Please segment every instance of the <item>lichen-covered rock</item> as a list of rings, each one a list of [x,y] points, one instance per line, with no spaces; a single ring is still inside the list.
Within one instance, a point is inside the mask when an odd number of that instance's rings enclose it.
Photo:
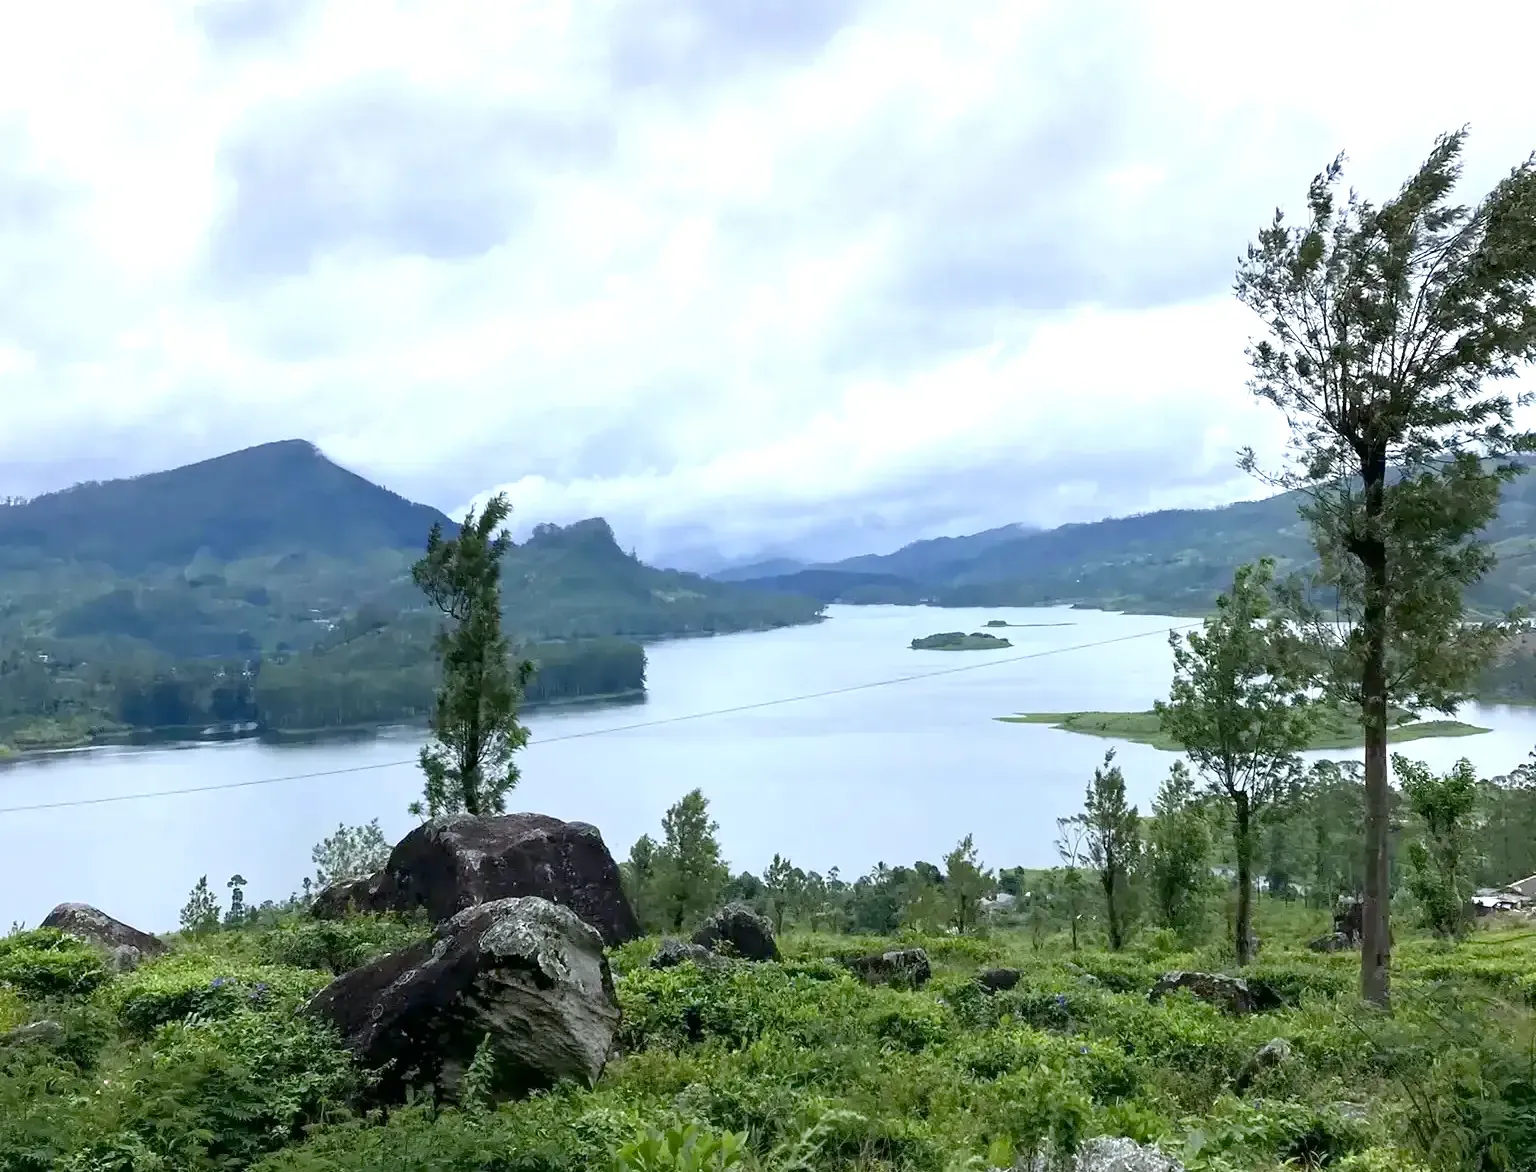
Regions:
[[[310,913],[318,919],[339,919],[349,913],[382,910],[378,905],[384,877],[381,872],[374,875],[338,881],[329,885],[316,894],[310,906]]]
[[[513,897],[539,897],[569,908],[600,933],[606,945],[616,945],[641,936],[639,924],[621,886],[618,869],[597,828],[586,823],[562,821],[542,814],[524,813],[487,817],[460,815],[437,819],[416,828],[396,845],[381,873],[371,879],[352,881],[332,895],[329,888],[316,901],[316,914],[336,914],[335,909],[407,914],[423,908],[435,924],[475,905]]]
[[[864,956],[848,961],[848,966],[865,983],[873,985],[889,985],[901,988],[918,989],[931,978],[931,966],[925,950],[917,947]]]
[[[98,946],[110,952],[124,945],[137,949],[141,956],[151,957],[166,951],[166,944],[153,935],[141,931],[111,917],[93,906],[80,903],[64,903],[55,907],[41,923],[40,927],[53,928],[75,938]]]
[[[664,939],[649,963],[650,967],[657,970],[675,967],[691,961],[701,968],[718,967],[724,963],[723,959],[709,949],[700,945],[672,938]]]
[[[728,904],[709,918],[694,935],[692,942],[711,951],[727,953],[750,961],[773,961],[780,957],[771,925],[767,919],[745,904],[737,902]]]
[[[120,974],[130,973],[137,969],[142,959],[142,954],[139,949],[129,945],[119,945],[111,951],[108,957],[108,967],[113,971]]]
[[[1240,1095],[1264,1071],[1280,1065],[1290,1058],[1292,1049],[1289,1041],[1282,1037],[1276,1037],[1257,1050],[1244,1065],[1234,1082],[1233,1090]]]
[[[1019,970],[1008,968],[997,968],[983,971],[976,978],[977,982],[986,992],[991,993],[1011,990],[1019,984],[1022,975]]]
[[[1166,972],[1149,992],[1149,1000],[1155,1002],[1174,990],[1183,990],[1202,1000],[1219,1006],[1230,1013],[1242,1015],[1281,1007],[1283,1001],[1273,989],[1261,982],[1219,974],[1183,971]]]
[[[1349,937],[1342,932],[1335,931],[1315,938],[1308,943],[1308,948],[1314,952],[1329,953],[1348,950],[1352,947]]]
[[[1177,1160],[1164,1154],[1155,1147],[1139,1144],[1127,1137],[1097,1137],[1085,1141],[1078,1149],[1073,1164],[1074,1172],[1183,1172],[1183,1165]]]
[[[340,976],[307,1003],[303,1012],[334,1027],[361,1065],[383,1071],[375,1092],[382,1101],[399,1101],[408,1086],[432,1085],[442,1097],[453,1099],[481,1041],[489,1036],[494,1070],[490,1091],[496,1098],[523,1094],[571,1077],[591,1085],[601,1075],[621,1015],[600,935],[568,908],[537,897],[515,897],[471,906],[440,925],[431,938]]]

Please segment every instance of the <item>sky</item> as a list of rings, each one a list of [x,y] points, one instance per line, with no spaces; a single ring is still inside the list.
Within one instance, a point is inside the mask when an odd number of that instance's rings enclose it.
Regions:
[[[1297,212],[1309,178],[1344,149],[1351,183],[1378,200],[1391,194],[1444,131],[1471,124],[1464,198],[1475,199],[1536,147],[1527,76],[1536,4],[1282,2],[1278,4],[883,0],[205,0],[0,2],[0,497],[154,470],[273,440],[299,437],[391,489],[455,512],[501,488],[511,497],[517,529],[602,514],[642,557],[697,568],[773,554],[828,559],[1011,522],[1045,525],[1258,495],[1233,462],[1240,445],[1277,452],[1280,421],[1247,393],[1244,347],[1259,325],[1230,295],[1237,257],[1278,205]]]

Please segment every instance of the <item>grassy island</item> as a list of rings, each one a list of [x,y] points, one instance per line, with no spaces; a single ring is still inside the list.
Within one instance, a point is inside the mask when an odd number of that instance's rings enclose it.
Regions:
[[[1008,639],[981,632],[966,634],[962,632],[946,632],[934,634],[923,638],[914,638],[910,645],[913,650],[947,650],[951,651],[1003,649],[1013,646]]]
[[[1148,744],[1160,750],[1177,752],[1183,747],[1163,733],[1156,712],[1090,712],[1021,714],[997,718],[1008,723],[1043,724],[1066,731]],[[1400,742],[1433,737],[1472,736],[1490,731],[1485,728],[1449,719],[1415,720],[1405,711],[1393,710],[1390,741]],[[1306,748],[1314,750],[1338,750],[1359,748],[1364,744],[1357,718],[1342,710],[1326,712]]]

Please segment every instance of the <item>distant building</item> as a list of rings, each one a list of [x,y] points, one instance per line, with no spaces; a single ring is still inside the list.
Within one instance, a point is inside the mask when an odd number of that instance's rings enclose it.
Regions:
[[[1536,874],[1509,884],[1505,889],[1519,894],[1528,898],[1536,898]]]

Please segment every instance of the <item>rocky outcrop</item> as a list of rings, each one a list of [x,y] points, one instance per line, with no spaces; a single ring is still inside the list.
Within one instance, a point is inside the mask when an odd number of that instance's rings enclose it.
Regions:
[[[141,950],[130,945],[119,945],[111,951],[108,957],[108,967],[114,972],[121,974],[133,972],[138,968],[142,958]]]
[[[495,1097],[507,1097],[549,1086],[566,1077],[594,1084],[608,1058],[620,1011],[600,935],[568,908],[538,897],[516,897],[479,904],[461,911],[439,926],[431,938],[340,976],[305,1005],[304,1013],[335,1028],[348,1048],[363,1066],[383,1070],[375,1092],[382,1101],[400,1101],[407,1086],[431,1085],[443,1098],[455,1099],[464,1074],[482,1041],[489,1037],[494,1070],[490,1090]]]
[[[382,910],[379,906],[384,873],[338,881],[321,890],[315,897],[310,906],[310,913],[318,919],[339,919],[349,913]]]
[[[1164,1154],[1153,1146],[1140,1144],[1126,1137],[1097,1137],[1085,1141],[1078,1150],[1072,1164],[1073,1172],[1182,1172],[1183,1166],[1178,1160]]]
[[[397,844],[379,875],[327,888],[315,901],[314,914],[331,917],[347,910],[408,913],[423,909],[435,924],[477,904],[515,897],[540,897],[569,908],[599,932],[607,945],[616,945],[641,936],[639,925],[621,886],[618,869],[597,828],[585,823],[564,821],[539,814],[523,813],[491,817],[455,816],[438,819],[416,828]]]
[[[780,958],[771,923],[744,903],[729,903],[709,918],[693,936],[693,943],[707,949],[753,961],[772,961]]]
[[[1219,1006],[1230,1013],[1242,1015],[1281,1007],[1283,1001],[1273,989],[1261,982],[1219,974],[1183,971],[1166,972],[1157,982],[1149,994],[1149,1000],[1156,1002],[1169,993],[1178,990],[1187,991],[1197,998]]]
[[[141,931],[111,917],[93,906],[79,903],[65,903],[55,907],[41,923],[40,927],[53,928],[75,938],[98,946],[111,952],[124,945],[137,950],[141,957],[151,957],[166,951],[166,944],[154,936]]]
[[[700,945],[672,938],[663,941],[649,962],[650,968],[658,970],[675,967],[687,962],[692,962],[701,968],[719,967],[725,963],[723,959],[709,949]]]
[[[1333,932],[1313,939],[1308,944],[1308,948],[1315,952],[1330,953],[1348,950],[1352,947],[1351,941],[1347,935],[1341,932]]]
[[[986,992],[991,993],[1011,990],[1019,984],[1022,975],[1019,970],[1007,968],[997,968],[984,971],[977,976],[976,981]]]
[[[1276,1037],[1257,1050],[1243,1066],[1233,1084],[1234,1093],[1242,1094],[1262,1072],[1280,1065],[1290,1058],[1292,1049],[1289,1041],[1282,1037]]]
[[[0,1047],[7,1047],[32,1043],[55,1045],[65,1038],[65,1030],[60,1023],[50,1020],[41,1020],[6,1031],[0,1032]]]
[[[900,988],[918,989],[930,979],[931,967],[926,951],[918,947],[870,955],[847,961],[848,966],[864,983],[872,985],[889,985]]]

